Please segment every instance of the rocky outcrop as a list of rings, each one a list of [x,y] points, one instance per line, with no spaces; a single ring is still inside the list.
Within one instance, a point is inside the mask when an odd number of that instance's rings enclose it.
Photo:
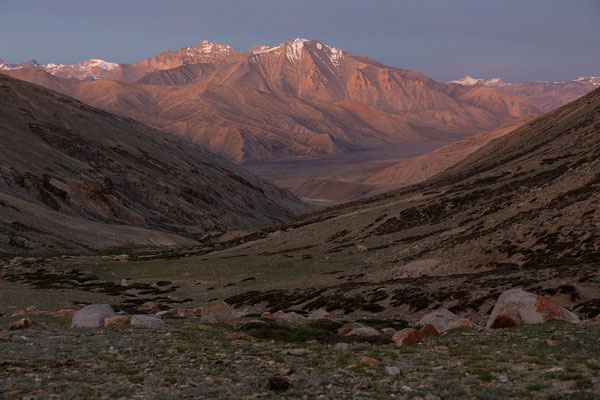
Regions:
[[[561,320],[573,323],[581,322],[578,316],[572,312],[558,305],[549,299],[532,293],[526,292],[520,289],[512,289],[505,292],[500,295],[487,323],[486,328],[496,329],[522,325],[523,324],[532,324],[541,323],[550,320]]]
[[[369,327],[357,322],[353,322],[344,325],[338,329],[338,335],[344,337],[372,338],[378,337],[382,334],[377,330],[375,328]]]
[[[101,328],[104,324],[104,318],[107,316],[115,316],[116,314],[112,307],[107,304],[92,304],[94,305],[89,305],[76,312],[73,316],[71,323],[71,328]]]
[[[221,325],[228,326],[235,329],[236,323],[235,316],[231,307],[226,303],[220,300],[216,300],[208,303],[204,305],[202,310],[201,317],[201,323],[206,324]]]
[[[393,343],[398,347],[406,346],[414,344],[426,338],[439,336],[440,334],[433,325],[428,324],[418,330],[413,328],[406,328],[399,331],[395,334],[392,338]]]
[[[132,315],[129,322],[132,327],[144,328],[148,329],[161,330],[166,329],[166,324],[158,317],[150,315]]]
[[[307,318],[297,313],[293,312],[289,312],[278,315],[274,318],[284,320],[288,322],[301,324],[305,324],[309,322]]]
[[[425,326],[430,324],[441,334],[456,329],[470,329],[474,327],[474,325],[469,319],[461,318],[447,309],[438,309],[427,314],[419,320],[418,325]]]

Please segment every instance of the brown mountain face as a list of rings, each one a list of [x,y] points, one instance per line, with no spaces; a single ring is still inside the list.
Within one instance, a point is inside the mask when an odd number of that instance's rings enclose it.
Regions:
[[[328,102],[348,101],[363,104],[386,112],[399,114],[416,126],[453,132],[461,131],[470,133],[494,128],[510,119],[539,113],[533,105],[518,98],[493,90],[466,87],[461,90],[454,89],[452,85],[440,84],[420,73],[386,66],[364,57],[359,57],[313,40],[298,39],[276,46],[254,46],[248,53],[236,53],[230,58],[219,58],[218,67],[214,63],[186,64],[174,69],[160,70],[144,75],[137,82],[159,85],[179,85],[194,82],[208,82],[231,86],[242,86],[305,99],[316,99]],[[178,51],[171,65],[180,62],[182,49]]]
[[[586,94],[600,86],[600,77],[580,77],[571,81],[564,82],[530,81],[511,83],[504,83],[501,78],[485,79],[478,79],[467,76],[459,80],[448,82],[465,86],[482,86],[495,88],[530,101],[539,109],[544,112],[548,112],[554,109],[570,102]]]
[[[357,309],[368,300],[384,305],[389,315],[444,306],[456,311],[485,314],[500,292],[517,286],[532,292],[557,293],[560,285],[572,285],[573,296],[564,299],[564,304],[577,310],[598,298],[597,266],[600,261],[600,113],[600,88],[487,144],[456,165],[425,182],[383,195],[327,209],[253,235],[263,238],[229,250],[229,255],[282,254],[298,263],[311,263],[302,267],[313,274],[322,271],[318,282],[305,283],[299,275],[295,291],[272,283],[263,292],[241,293],[228,299],[231,303],[249,305],[276,295],[278,300],[293,299],[295,307],[308,309],[333,302],[343,309]],[[368,250],[358,253],[356,245],[364,245]],[[328,269],[321,262],[326,256]],[[305,261],[309,256],[316,262]]]
[[[145,85],[111,81],[84,82],[58,78],[40,70],[30,69],[20,69],[13,71],[5,71],[6,74],[53,89],[96,107],[135,119],[190,140],[238,163],[249,161],[308,158],[343,151],[347,148],[382,145],[388,143],[413,143],[435,139],[436,134],[424,129],[419,132],[399,116],[379,111],[361,104],[342,102],[335,104],[268,93],[242,87],[230,87],[203,83],[174,86]],[[448,135],[453,139],[461,136]]]
[[[307,210],[307,206],[292,195],[224,161],[203,149],[129,119],[109,114],[42,87],[0,75],[0,231],[0,252],[35,251],[78,251],[111,247],[150,245],[189,245],[208,232],[252,228],[284,221]],[[67,84],[83,84],[87,83],[53,78]]]

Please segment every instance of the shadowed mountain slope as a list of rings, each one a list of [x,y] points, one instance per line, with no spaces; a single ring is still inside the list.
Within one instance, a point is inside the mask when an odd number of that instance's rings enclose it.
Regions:
[[[381,187],[380,192],[384,190],[388,191],[400,187],[421,182],[447,169],[461,161],[469,155],[493,140],[503,136],[523,125],[532,121],[535,117],[527,117],[502,126],[494,130],[478,134],[433,151],[424,155],[407,159],[385,169],[366,179],[364,183]]]
[[[42,87],[0,75],[0,194],[0,251],[15,251],[76,250],[135,245],[176,245],[191,244],[191,240],[173,234],[182,234],[196,238],[208,232],[254,228],[284,221],[307,210],[307,206],[289,193],[222,160],[203,149],[129,119],[113,115]],[[170,233],[147,232],[149,229]]]

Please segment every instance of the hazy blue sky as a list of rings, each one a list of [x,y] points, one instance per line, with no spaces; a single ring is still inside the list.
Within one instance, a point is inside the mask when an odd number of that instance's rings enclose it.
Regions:
[[[73,0],[0,0],[0,59],[13,63],[33,59],[39,62],[75,63],[84,59],[99,58],[116,62],[131,62],[147,58],[167,49],[175,49],[198,43],[204,38],[245,51],[255,44],[276,44],[300,37],[315,39],[359,55],[365,55],[389,65],[421,71],[441,82],[468,74],[477,77],[502,76],[506,81],[529,80],[567,80],[579,76],[600,75],[600,0],[418,0],[410,1],[296,0],[193,1],[189,0],[111,0],[95,1]]]

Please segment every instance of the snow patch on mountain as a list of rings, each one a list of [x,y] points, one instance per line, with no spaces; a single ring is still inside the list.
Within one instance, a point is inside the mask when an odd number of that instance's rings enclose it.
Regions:
[[[488,79],[476,78],[467,75],[460,79],[452,81],[446,83],[453,84],[457,84],[465,86],[472,86],[480,84],[485,86],[492,87],[497,87],[505,85],[505,84],[500,77]]]
[[[253,51],[253,54],[261,54],[271,52],[280,48],[281,46],[282,45],[275,46],[273,46],[259,45],[256,50]]]
[[[294,62],[299,60],[301,56],[302,52],[304,48],[304,43],[308,42],[308,39],[297,38],[287,44],[286,49],[286,58],[291,61]]]

